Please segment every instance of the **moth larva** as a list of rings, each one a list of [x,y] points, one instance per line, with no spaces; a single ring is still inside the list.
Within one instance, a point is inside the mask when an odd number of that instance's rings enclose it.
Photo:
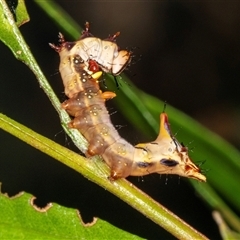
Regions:
[[[88,31],[88,24],[87,29],[80,40],[75,42],[66,42],[60,33],[60,46],[50,45],[60,54],[60,65],[59,69],[62,77],[65,88],[65,93],[69,98],[61,106],[69,112],[74,118],[68,126],[78,129],[85,137],[89,143],[88,150],[85,154],[88,156],[101,155],[110,168],[111,172],[110,179],[124,178],[130,175],[135,176],[140,176],[152,173],[167,174],[177,174],[181,176],[192,178],[202,181],[206,181],[206,177],[202,174],[200,170],[191,160],[188,154],[188,149],[180,144],[172,134],[170,128],[167,114],[163,112],[160,116],[160,133],[155,141],[147,143],[141,143],[133,146],[121,137],[112,124],[107,110],[105,106],[105,100],[117,96],[112,92],[102,92],[99,87],[98,80],[103,71],[110,72],[115,75],[120,73],[128,63],[131,57],[131,53],[118,51],[118,47],[114,41],[114,37],[109,41],[93,37]],[[120,58],[124,59],[123,64],[117,61]]]

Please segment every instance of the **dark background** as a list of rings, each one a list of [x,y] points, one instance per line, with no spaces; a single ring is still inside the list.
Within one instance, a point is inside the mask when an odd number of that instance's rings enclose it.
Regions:
[[[142,55],[140,60],[126,72],[129,76],[135,75],[131,80],[141,89],[165,101],[190,115],[221,135],[238,147],[240,146],[239,112],[238,107],[240,101],[239,92],[240,62],[240,14],[240,1],[228,2],[202,1],[193,3],[178,1],[145,2],[71,1],[57,1],[81,26],[87,19],[91,24],[91,32],[96,36],[103,38],[118,31],[122,31],[117,43],[123,48],[130,47],[136,48],[136,55]],[[0,171],[0,180],[3,184],[2,191],[13,195],[22,190],[31,193],[37,197],[37,203],[42,206],[49,202],[54,202],[80,210],[84,221],[91,221],[94,215],[108,221],[116,226],[148,239],[175,239],[166,232],[111,194],[85,179],[75,172],[6,133],[1,130],[0,135],[1,148]],[[53,140],[77,151],[62,130],[57,113],[39,86],[35,77],[24,64],[15,60],[9,49],[0,43],[1,84],[0,95],[1,112]],[[174,176],[167,176],[152,175],[141,178],[130,177],[129,180],[211,239],[220,239],[217,227],[212,218],[210,209],[203,203],[185,179]],[[65,100],[62,84],[58,71],[59,57],[48,45],[48,42],[57,42],[57,35],[60,29],[54,25],[41,9],[31,1],[26,2],[31,21],[24,25],[20,29],[39,64],[61,101]],[[121,131],[121,135],[130,140],[139,134],[118,112],[116,114],[119,123],[127,126]]]

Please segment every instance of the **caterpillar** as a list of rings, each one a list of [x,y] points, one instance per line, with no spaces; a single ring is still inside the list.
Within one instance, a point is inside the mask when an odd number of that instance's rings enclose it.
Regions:
[[[105,101],[116,96],[116,94],[110,91],[102,92],[99,85],[98,80],[101,76],[103,72],[109,72],[116,75],[123,71],[131,59],[131,53],[124,50],[120,51],[115,41],[117,34],[107,40],[103,40],[93,37],[88,30],[89,26],[87,22],[86,28],[79,40],[74,42],[66,42],[62,34],[59,34],[59,45],[50,44],[51,47],[59,53],[60,59],[60,64],[59,69],[65,89],[65,93],[69,99],[63,102],[62,106],[74,119],[69,123],[69,127],[78,129],[84,136],[87,140],[89,144],[86,156],[89,157],[96,155],[101,155],[110,168],[111,172],[109,178],[111,180],[115,180],[119,178],[125,178],[129,176],[143,176],[151,173],[166,174],[175,174],[186,177],[196,179],[200,181],[206,181],[206,177],[202,174],[200,169],[193,163],[188,154],[188,149],[178,142],[176,138],[172,135],[167,114],[164,112],[160,114],[160,132],[156,140],[148,143],[140,143],[134,146],[129,143],[119,135],[111,122],[110,117],[105,105]]]

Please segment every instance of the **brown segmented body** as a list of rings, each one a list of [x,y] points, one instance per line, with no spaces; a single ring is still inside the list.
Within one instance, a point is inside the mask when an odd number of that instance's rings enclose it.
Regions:
[[[102,72],[93,72],[89,70],[89,60],[84,61],[79,54],[83,49],[79,49],[81,45],[78,41],[70,43],[65,41],[62,35],[60,35],[61,46],[50,45],[60,54],[60,65],[59,69],[62,77],[65,88],[65,92],[69,99],[65,101],[62,105],[74,118],[68,126],[78,129],[85,137],[89,143],[88,150],[86,153],[87,156],[101,155],[110,168],[111,172],[110,179],[124,178],[130,175],[137,176],[147,175],[151,173],[168,174],[177,174],[181,176],[193,178],[202,181],[206,181],[206,177],[202,175],[199,168],[193,163],[189,157],[187,148],[183,146],[172,136],[168,121],[167,113],[160,114],[160,133],[156,140],[152,142],[139,144],[134,147],[120,136],[112,124],[107,110],[105,106],[105,100],[116,96],[114,92],[102,92],[97,81]]]

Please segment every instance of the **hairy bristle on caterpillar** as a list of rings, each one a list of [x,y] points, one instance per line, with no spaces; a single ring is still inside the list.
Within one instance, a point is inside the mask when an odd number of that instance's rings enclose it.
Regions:
[[[50,45],[60,54],[60,65],[59,69],[65,88],[65,94],[70,98],[62,103],[62,107],[74,118],[69,124],[69,127],[78,129],[84,136],[87,140],[89,144],[86,156],[101,155],[110,168],[111,172],[109,178],[111,180],[128,177],[129,175],[136,176],[143,176],[151,173],[168,174],[175,174],[186,177],[196,179],[200,181],[206,181],[206,177],[202,174],[200,170],[191,160],[188,154],[188,149],[180,144],[172,134],[166,113],[161,113],[160,118],[160,133],[155,141],[147,143],[141,143],[133,146],[121,137],[111,122],[105,103],[106,99],[111,99],[117,95],[111,91],[102,92],[98,84],[98,80],[103,71],[110,72],[114,75],[122,71],[124,67],[131,57],[131,54],[126,51],[122,54],[115,42],[115,35],[109,40],[103,40],[94,37],[88,32],[89,24],[86,24],[86,29],[83,33],[83,36],[77,42],[66,42],[62,34],[60,34],[60,46]],[[117,68],[114,68],[114,62],[120,55],[125,61],[120,70],[120,63],[117,64]]]

